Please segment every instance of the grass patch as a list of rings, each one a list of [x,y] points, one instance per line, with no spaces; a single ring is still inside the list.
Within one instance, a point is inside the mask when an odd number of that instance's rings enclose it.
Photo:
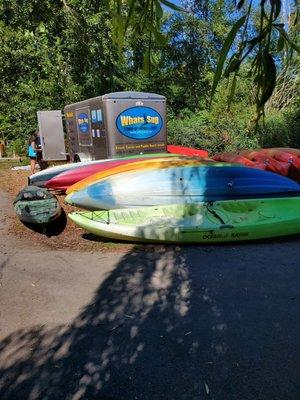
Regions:
[[[12,160],[2,159],[0,157],[0,170],[8,170],[16,166],[24,166],[29,165],[29,161],[26,157],[22,159],[16,159]]]

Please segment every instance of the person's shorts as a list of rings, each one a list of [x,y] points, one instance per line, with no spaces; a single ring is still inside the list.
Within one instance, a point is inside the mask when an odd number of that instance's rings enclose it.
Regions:
[[[36,162],[37,158],[38,157],[30,157],[29,155],[30,160],[35,160]]]

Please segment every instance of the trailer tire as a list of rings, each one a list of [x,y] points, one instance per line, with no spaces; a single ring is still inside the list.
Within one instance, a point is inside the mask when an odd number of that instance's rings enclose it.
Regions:
[[[74,161],[75,163],[80,162],[81,162],[81,160],[78,154],[77,153],[74,157]]]

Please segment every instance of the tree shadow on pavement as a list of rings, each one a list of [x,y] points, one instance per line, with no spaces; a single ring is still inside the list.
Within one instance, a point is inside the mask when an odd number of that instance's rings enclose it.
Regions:
[[[120,262],[100,286],[92,299],[70,325],[51,328],[40,326],[14,332],[0,343],[0,399],[50,399],[145,400],[173,399],[255,400],[264,399],[297,400],[299,393],[296,386],[297,374],[296,362],[299,339],[298,312],[295,300],[299,285],[298,259],[296,254],[290,254],[289,268],[284,264],[285,256],[274,265],[268,266],[272,256],[272,246],[261,251],[255,246],[245,248],[212,246],[206,249],[171,247],[143,253],[134,249],[124,256]]]

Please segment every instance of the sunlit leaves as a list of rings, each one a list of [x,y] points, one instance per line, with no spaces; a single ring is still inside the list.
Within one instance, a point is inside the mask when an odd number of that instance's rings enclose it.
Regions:
[[[261,62],[259,66],[259,89],[260,87],[259,95],[257,99],[257,106],[259,113],[262,112],[262,107],[264,106],[271,96],[275,87],[276,81],[276,68],[275,63],[271,54],[265,49],[262,53]]]
[[[252,67],[251,72],[257,89],[256,94],[257,120],[264,114],[264,107],[266,103],[270,98],[274,90],[276,83],[276,67],[275,60],[276,54],[284,50],[285,47],[300,53],[300,48],[290,37],[285,29],[284,24],[277,21],[281,18],[282,8],[282,0],[261,0],[260,5],[260,21],[259,32],[253,37],[249,39],[251,35],[249,27],[249,20],[253,17],[251,13],[252,0],[248,2],[240,0],[236,6],[238,10],[243,8],[249,4],[245,14],[235,23],[228,34],[221,51],[215,72],[211,95],[211,100],[215,92],[222,76],[227,78],[234,73],[229,98],[229,105],[232,100],[234,95],[236,84],[236,78],[242,64],[248,58],[252,59]],[[238,45],[237,46],[238,50],[231,54],[224,70],[224,65],[240,31],[244,32],[240,36]],[[277,37],[277,45],[273,45],[274,37]],[[298,9],[295,14],[298,15]]]
[[[212,88],[212,96],[214,95],[215,91],[220,80],[222,75],[223,67],[227,57],[229,51],[235,39],[238,32],[245,22],[246,18],[246,16],[242,16],[238,21],[236,21],[229,33],[225,41],[221,51],[220,54],[218,61],[213,83]]]
[[[273,24],[274,28],[276,28],[279,32],[281,36],[289,45],[292,48],[297,52],[300,53],[300,48],[297,44],[292,41],[282,25],[283,24]]]
[[[161,25],[164,13],[163,6],[167,7],[174,11],[184,11],[183,9],[170,1],[164,0],[146,0],[142,1],[132,0],[127,0],[123,2],[120,0],[115,0],[111,11],[112,15],[112,24],[113,38],[119,49],[119,54],[124,53],[124,40],[129,30],[137,35],[144,34],[147,38],[147,48],[144,53],[143,69],[149,75],[151,71],[151,53],[155,44],[162,47],[166,45],[167,41],[166,37],[161,30]]]

